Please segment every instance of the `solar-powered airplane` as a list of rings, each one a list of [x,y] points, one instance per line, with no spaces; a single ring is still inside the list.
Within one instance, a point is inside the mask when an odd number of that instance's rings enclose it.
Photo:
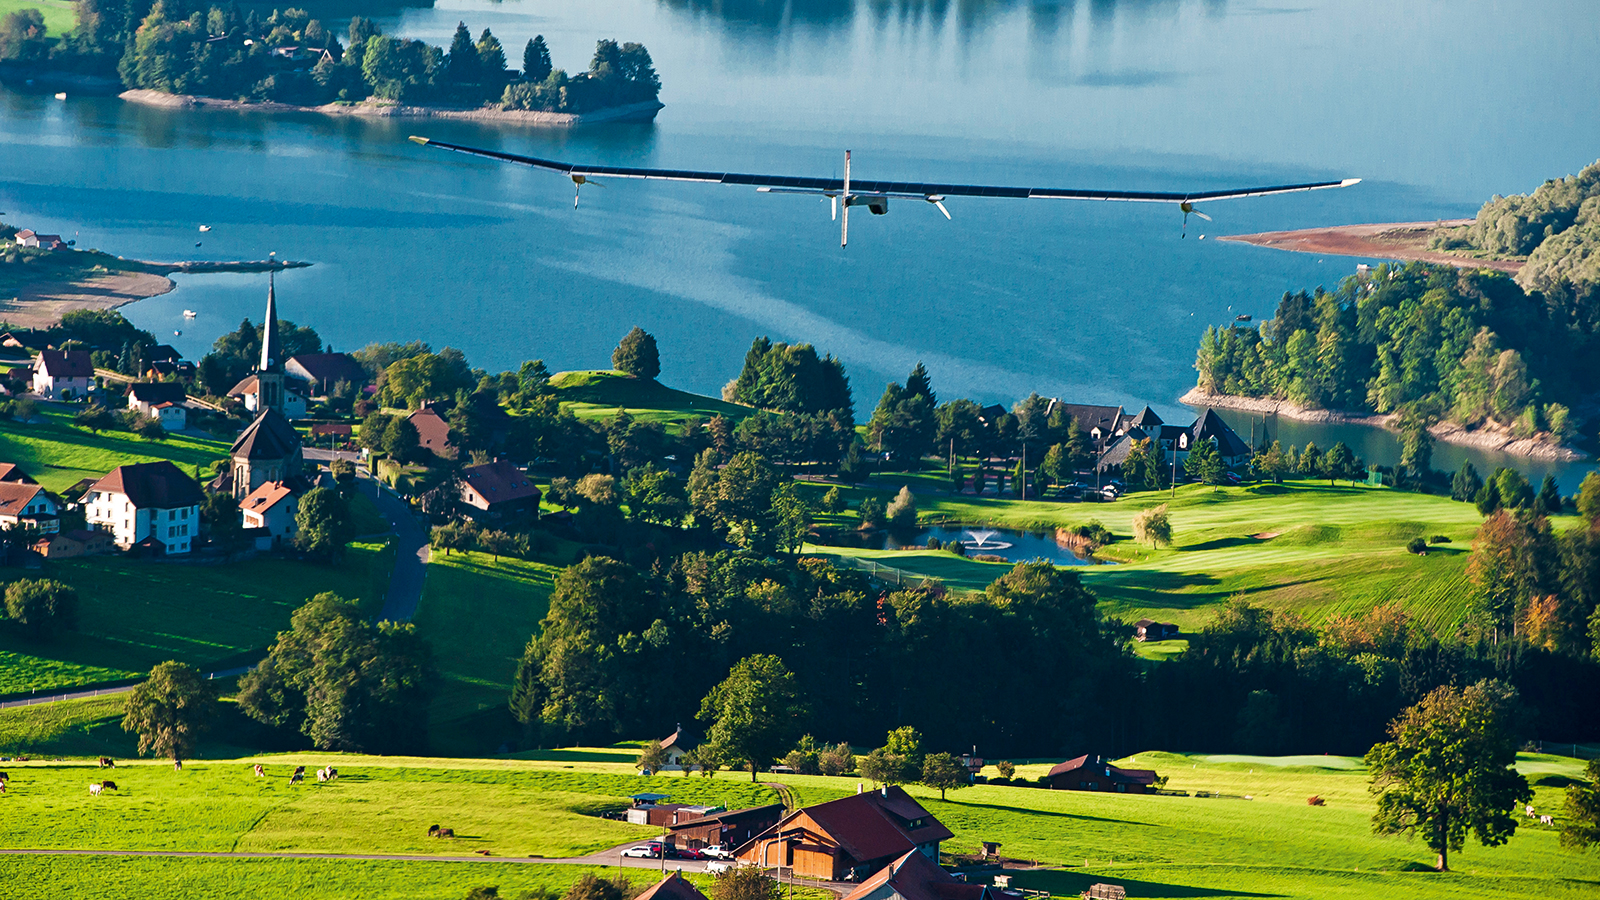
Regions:
[[[1344,187],[1359,183],[1359,177],[1333,181],[1196,192],[1148,192],[1059,188],[1015,187],[884,181],[851,181],[851,152],[845,151],[843,179],[610,166],[591,166],[480,149],[413,136],[409,140],[422,145],[557,172],[568,176],[575,185],[574,209],[583,184],[601,184],[594,177],[668,180],[753,187],[759,192],[815,195],[830,198],[834,219],[841,222],[841,247],[847,246],[849,208],[863,205],[874,215],[886,215],[890,198],[922,200],[936,207],[948,219],[952,218],[944,202],[949,197],[1092,200],[1176,204],[1184,215],[1184,236],[1190,214],[1211,222],[1211,217],[1195,208],[1195,203]]]

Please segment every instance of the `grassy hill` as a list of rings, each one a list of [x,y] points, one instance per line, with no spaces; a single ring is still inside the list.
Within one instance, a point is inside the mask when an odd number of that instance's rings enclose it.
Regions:
[[[1524,822],[1505,847],[1471,846],[1453,857],[1455,872],[1422,872],[1431,855],[1415,841],[1372,835],[1365,773],[1359,760],[1345,757],[1225,757],[1146,752],[1124,761],[1169,775],[1172,790],[1218,792],[1222,798],[1128,796],[981,785],[950,793],[948,801],[917,785],[907,788],[956,834],[944,849],[969,854],[983,841],[998,841],[1005,857],[1038,861],[1044,868],[1014,873],[1012,884],[1069,898],[1096,881],[1124,884],[1130,897],[1282,898],[1296,900],[1383,897],[1450,900],[1532,895],[1557,900],[1592,896],[1600,877],[1600,857],[1559,851],[1554,829]],[[326,754],[288,755],[193,763],[181,774],[160,763],[118,763],[119,794],[90,799],[82,782],[101,775],[90,762],[7,764],[14,781],[0,801],[0,848],[19,847],[411,854],[489,850],[496,856],[583,854],[645,836],[653,830],[592,816],[644,788],[683,801],[745,805],[773,800],[773,791],[727,771],[713,780],[667,775],[646,779],[623,772],[634,750],[618,747],[544,751],[525,759],[429,760]],[[456,897],[475,884],[567,884],[583,869],[536,866],[513,868],[351,860],[161,860],[97,860],[93,866],[0,855],[0,884],[28,883],[52,896],[113,897],[136,877],[150,879],[144,897],[196,896],[294,886],[308,898],[336,897],[332,884],[371,898]],[[1536,808],[1559,812],[1561,780],[1580,771],[1572,759],[1524,753],[1518,765],[1536,784]],[[803,806],[855,792],[857,777],[770,776],[788,783]],[[342,778],[331,785],[287,785],[291,766],[338,765]],[[460,837],[445,849],[423,833],[434,822],[453,827]],[[272,777],[253,779],[248,766],[263,761]],[[1305,804],[1312,793],[1327,799],[1323,808]],[[0,713],[1,732],[14,711]],[[34,827],[46,815],[52,828]],[[1025,774],[1045,765],[1029,761]]]
[[[13,12],[25,9],[38,9],[42,14],[47,34],[52,37],[60,37],[76,27],[76,13],[73,0],[0,0],[0,19]]]
[[[111,557],[93,557],[46,562],[42,570],[0,569],[0,586],[20,578],[54,578],[75,587],[79,594],[78,629],[49,639],[35,640],[13,630],[0,628],[0,695],[51,690],[143,675],[154,663],[174,659],[200,666],[244,664],[237,657],[264,650],[289,623],[292,611],[316,593],[329,590],[362,602],[375,611],[381,604],[392,566],[392,551],[382,544],[352,544],[342,563],[332,567],[269,557],[220,566],[149,562]]]
[[[554,374],[550,380],[560,401],[580,419],[610,419],[620,409],[626,409],[636,420],[660,422],[667,425],[678,425],[692,417],[709,417],[720,414],[736,420],[752,414],[751,408],[666,387],[658,382],[637,379],[612,371],[571,371]]]
[[[164,440],[148,440],[126,432],[103,432],[96,434],[74,425],[72,413],[55,410],[41,410],[31,422],[24,424],[7,419],[0,422],[0,461],[18,464],[41,485],[53,491],[60,491],[85,478],[98,478],[119,465],[168,459],[192,476],[196,465],[207,468],[216,460],[227,458],[230,444],[224,441],[200,439],[180,434],[168,435]]]
[[[1120,537],[1099,555],[1121,564],[1083,568],[1084,577],[1115,614],[1131,620],[1147,616],[1194,627],[1210,619],[1210,608],[1238,593],[1266,606],[1294,610],[1312,622],[1394,601],[1431,626],[1448,628],[1463,611],[1466,558],[1481,518],[1472,506],[1440,497],[1365,486],[1336,486],[1308,481],[1215,489],[1199,485],[1181,486],[1173,498],[1165,492],[1134,494],[1112,503],[1093,504],[952,496],[942,477],[883,475],[868,488],[843,488],[853,508],[870,493],[886,499],[906,483],[917,493],[919,520],[993,526],[1044,533],[1097,520]],[[826,554],[869,559],[913,573],[941,578],[953,589],[979,589],[998,575],[1004,567],[929,551],[875,551],[822,547],[814,549]],[[1175,546],[1156,550],[1131,542],[1131,521],[1139,511],[1167,503],[1174,530]],[[1450,544],[1433,546],[1425,558],[1406,553],[1404,546],[1413,537],[1449,536]],[[827,487],[823,485],[802,485],[814,502]],[[838,517],[836,524],[853,524],[854,514]]]

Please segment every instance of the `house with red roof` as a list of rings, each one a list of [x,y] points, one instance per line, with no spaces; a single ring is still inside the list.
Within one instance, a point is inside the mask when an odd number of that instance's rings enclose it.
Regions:
[[[735,854],[742,863],[764,867],[779,866],[791,868],[796,876],[833,881],[865,879],[912,851],[937,861],[940,844],[954,835],[899,786],[885,786],[878,791],[864,792],[791,812],[772,826],[740,846]]]
[[[1055,766],[1047,773],[1052,789],[1128,793],[1155,793],[1157,774],[1154,770],[1125,769],[1112,765],[1111,760],[1101,756],[1090,754],[1065,761]]]
[[[909,851],[864,881],[854,890],[845,896],[844,900],[1020,900],[1021,895],[984,884],[963,882],[920,852]]]
[[[293,542],[296,531],[296,516],[298,505],[298,494],[287,484],[281,481],[269,481],[261,484],[241,500],[239,505],[243,521],[243,527],[247,530],[261,529],[265,532],[258,537],[257,549],[277,548]]]
[[[53,533],[60,530],[59,508],[55,499],[42,487],[36,484],[11,481],[0,481],[0,526],[31,528],[42,533]]]
[[[162,555],[188,553],[199,532],[199,509],[205,498],[200,485],[171,462],[161,461],[120,466],[91,485],[82,502],[88,524],[110,532],[116,545],[124,549],[143,545]]]
[[[460,501],[470,508],[469,512],[484,513],[493,518],[531,513],[536,517],[542,492],[525,472],[503,460],[465,467],[461,470]]]
[[[709,900],[706,896],[681,876],[680,872],[673,872],[668,874],[655,884],[636,897],[635,900]]]

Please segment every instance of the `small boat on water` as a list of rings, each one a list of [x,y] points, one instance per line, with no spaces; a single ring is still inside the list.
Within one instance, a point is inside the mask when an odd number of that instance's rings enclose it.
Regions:
[[[55,99],[63,101],[67,99],[67,94],[64,92],[59,92],[54,95]]]
[[[174,336],[182,336],[182,331],[180,330],[176,330],[173,332]]]
[[[1252,319],[1252,315],[1248,314],[1240,314],[1235,317],[1235,321],[1240,322],[1250,322]]]
[[[199,231],[203,233],[212,230],[212,226],[203,224],[199,226]]]
[[[194,319],[197,315],[195,311],[187,309],[185,309],[182,314],[185,319]]]

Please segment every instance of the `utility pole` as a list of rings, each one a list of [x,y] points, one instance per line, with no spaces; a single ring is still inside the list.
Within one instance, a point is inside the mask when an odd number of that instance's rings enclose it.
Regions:
[[[1171,497],[1175,498],[1177,464],[1177,441],[1175,437],[1173,442],[1172,459]]]

